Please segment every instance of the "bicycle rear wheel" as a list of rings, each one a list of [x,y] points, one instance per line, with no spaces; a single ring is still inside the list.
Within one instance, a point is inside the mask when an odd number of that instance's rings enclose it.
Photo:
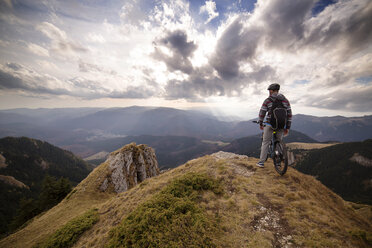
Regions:
[[[273,159],[275,170],[279,173],[277,174],[283,175],[286,173],[288,166],[288,159],[285,144],[281,141],[279,141],[274,144],[274,154]]]

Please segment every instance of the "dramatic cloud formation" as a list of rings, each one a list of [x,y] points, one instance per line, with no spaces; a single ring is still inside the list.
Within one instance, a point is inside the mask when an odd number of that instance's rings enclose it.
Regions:
[[[219,14],[220,13],[216,12],[216,3],[212,1],[206,1],[204,5],[200,8],[200,13],[207,13],[208,15],[208,20],[204,23],[206,24],[208,23],[215,18],[219,16]]]
[[[243,105],[246,113],[258,107],[266,95],[267,85],[273,82],[280,83],[285,94],[299,112],[317,111],[323,114],[370,114],[372,79],[372,2],[368,0],[341,0],[337,1],[321,0],[266,0],[208,1],[203,2],[178,0],[168,0],[151,2],[143,0],[96,2],[82,2],[58,1],[38,2],[27,0],[21,2],[8,0],[0,2],[0,25],[2,32],[0,40],[0,94],[20,94],[26,98],[28,91],[32,96],[51,97],[68,96],[79,99],[122,99],[124,104],[127,99],[149,99],[165,105],[183,101],[185,107],[190,103],[210,104],[228,109]]]
[[[254,63],[253,60],[256,55],[256,51],[262,35],[260,28],[252,26],[245,28],[243,27],[244,21],[243,17],[238,16],[226,28],[218,41],[214,54],[210,60],[211,64],[217,71],[221,78],[228,80],[238,76],[240,72],[240,68],[239,64],[242,62]]]
[[[160,48],[155,47],[155,51],[154,58],[164,61],[170,71],[174,71],[178,70],[187,74],[192,73],[193,69],[191,62],[189,58],[196,49],[197,47],[192,41],[188,42],[186,33],[180,30],[176,30],[176,31],[168,33],[166,37],[159,40]],[[167,49],[163,52],[161,48]]]
[[[113,98],[146,98],[151,97],[155,91],[145,86],[138,87],[129,85],[124,89],[113,89],[104,85],[104,82],[81,77],[72,78],[66,81],[62,81],[56,78],[46,74],[40,74],[19,64],[13,63],[9,63],[4,66],[0,64],[0,89],[5,90],[19,90],[23,92],[28,92],[40,94],[46,94],[58,96],[59,95],[66,95],[90,99],[102,98],[106,97]]]

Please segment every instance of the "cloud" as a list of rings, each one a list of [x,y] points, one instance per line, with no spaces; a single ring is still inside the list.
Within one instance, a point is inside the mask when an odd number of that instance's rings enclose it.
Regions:
[[[192,101],[199,101],[203,102],[205,98],[214,96],[241,97],[245,88],[249,85],[255,85],[262,82],[272,80],[276,78],[276,74],[274,69],[267,65],[268,66],[258,67],[252,72],[242,74],[230,80],[225,80],[213,74],[214,69],[208,65],[194,70],[192,74],[190,74],[188,78],[183,80],[169,80],[165,88],[166,92],[165,98],[170,99],[186,99]]]
[[[138,86],[128,86],[125,91],[115,91],[111,92],[109,96],[110,98],[135,99],[146,99],[157,95],[156,91],[155,90],[148,87]]]
[[[183,76],[168,79],[164,88],[166,92],[164,96],[168,99],[185,99],[191,101],[204,101],[204,98],[214,96],[240,96],[246,87],[251,84],[255,84],[274,79],[276,79],[276,73],[274,68],[266,64],[260,64],[255,62],[256,58],[256,51],[263,34],[261,30],[254,26],[246,27],[244,26],[247,16],[243,15],[231,18],[218,39],[217,44],[213,52],[205,64],[197,67],[192,65],[191,60],[194,52],[199,48],[196,42],[189,40],[186,30],[168,31],[165,37],[156,39],[154,43],[155,47],[154,58],[165,63],[170,72],[182,72]],[[241,70],[241,64],[248,63],[253,70],[247,71]]]
[[[67,37],[66,32],[65,32],[57,27],[51,23],[47,22],[44,22],[39,25],[35,28],[41,32],[51,40],[51,50],[61,54],[72,53],[83,53],[88,51],[89,50],[78,43],[79,42],[72,41]]]
[[[160,39],[159,41],[155,41],[155,44],[160,46],[161,48],[155,47],[155,52],[152,56],[156,59],[165,62],[165,63],[170,71],[174,71],[178,70],[188,74],[192,72],[193,68],[191,62],[189,58],[192,54],[197,48],[196,44],[192,41],[188,41],[186,32],[181,30],[177,30],[169,33],[165,37]],[[167,55],[161,47],[168,49],[165,51],[169,51]]]
[[[103,72],[104,70],[104,69],[97,65],[89,63],[83,62],[81,59],[78,63],[78,67],[80,72]]]
[[[267,85],[274,81],[280,83],[285,94],[298,106],[313,106],[336,109],[345,98],[348,110],[368,108],[357,96],[369,103],[363,90],[369,92],[370,80],[360,83],[356,79],[372,75],[371,67],[372,59],[372,2],[368,0],[339,0],[320,7],[319,0],[258,0],[253,11],[238,7],[244,4],[239,0],[226,3],[209,0],[203,2],[178,0],[152,1],[136,0],[104,2],[98,1],[79,3],[53,1],[37,4],[30,0],[24,4],[34,8],[38,15],[27,9],[20,10],[14,2],[12,12],[3,0],[0,5],[2,12],[0,16],[5,34],[0,43],[3,61],[18,62],[1,65],[0,90],[29,92],[42,95],[68,95],[86,99],[109,98],[147,98],[153,96],[168,99],[207,102],[212,99],[238,98],[252,105],[266,94]],[[300,79],[306,84],[298,84]]]
[[[302,87],[315,91],[327,98],[331,91],[350,83],[357,75],[351,72],[354,66],[347,62],[334,64],[324,67],[324,63],[330,63],[329,59],[323,49],[337,53],[341,50],[337,47],[330,47],[324,44],[318,43],[319,53],[308,41],[316,26],[326,26],[326,20],[323,16],[343,16],[345,20],[356,12],[350,10],[347,16],[336,4],[329,6],[315,17],[312,16],[312,9],[317,1],[310,0],[304,1],[259,1],[254,12],[250,14],[241,14],[230,17],[219,30],[218,39],[214,51],[208,59],[208,63],[200,67],[192,67],[185,58],[189,58],[190,53],[182,53],[165,38],[156,44],[165,46],[168,50],[161,52],[157,51],[156,59],[164,61],[170,71],[180,70],[186,75],[182,78],[176,78],[168,79],[165,89],[165,98],[170,99],[186,99],[190,101],[202,101],[206,98],[214,96],[223,96],[232,97],[244,95],[245,89],[250,88],[251,94],[260,94],[259,85],[263,83],[268,84],[272,82],[285,83],[293,74],[296,78],[300,76],[309,83]],[[331,100],[316,100],[333,109],[343,97],[351,102],[347,108],[355,110],[362,105],[362,101],[352,101],[359,91],[340,94],[340,98],[333,96]],[[364,24],[368,23],[368,7],[355,23],[361,23],[359,30],[363,31],[364,37],[369,37],[370,32],[366,32]],[[367,75],[368,69],[360,65],[367,64],[368,58],[364,61],[359,59],[358,75]],[[183,33],[183,45],[187,42],[186,32],[178,30],[177,34]],[[341,35],[351,39],[355,32],[348,32]],[[309,106],[313,106],[312,102],[303,101],[302,103]],[[287,58],[293,58],[294,63],[283,61]],[[313,39],[315,43],[321,41],[321,36],[317,39]],[[319,24],[311,26],[315,19]],[[284,87],[287,91],[291,92],[292,88]],[[364,41],[369,39],[365,38],[357,41]],[[315,60],[312,56],[316,56],[319,60]],[[294,94],[294,102],[298,95]],[[198,43],[195,41],[196,51]],[[304,75],[310,75],[309,79]],[[348,1],[343,4],[350,4]],[[357,47],[355,51],[360,51]]]
[[[92,33],[88,34],[88,35],[86,39],[89,41],[99,43],[105,43],[106,41],[106,39],[100,34],[95,33]]]
[[[165,88],[166,92],[165,97],[168,99],[186,99],[190,101],[199,101],[204,102],[203,98],[208,96],[217,95],[225,95],[225,89],[222,80],[216,77],[209,77],[213,69],[209,67],[203,67],[195,71],[190,75],[188,79],[182,80],[169,80]]]
[[[265,33],[265,41],[269,47],[273,47],[285,49],[295,49],[296,42],[304,38],[305,32],[305,21],[311,17],[311,11],[314,5],[317,0],[307,0],[295,1],[289,0],[275,1],[272,0],[268,1],[258,1],[256,8],[253,15],[255,20],[256,25],[262,25],[261,27]]]
[[[13,8],[12,0],[4,0],[4,2],[9,8]]]
[[[145,20],[147,17],[146,13],[143,8],[141,8],[143,4],[141,0],[130,0],[125,2],[121,9],[120,16],[121,21],[125,24],[135,25],[136,26],[140,26],[141,22]]]
[[[58,79],[46,74],[41,74],[18,63],[8,63],[5,65],[0,65],[0,89],[4,91],[20,91],[22,92],[36,94],[40,96],[61,96],[63,95],[76,97],[84,99],[115,98],[148,98],[154,96],[157,92],[154,85],[152,87],[132,86],[131,85],[119,88],[112,88],[109,84],[104,85],[102,81],[81,77],[77,77],[64,81]]]
[[[360,0],[356,1],[341,1],[328,7],[316,17],[312,18],[305,23],[306,24],[307,34],[304,40],[304,46],[316,47],[321,48],[325,48],[329,51],[336,52],[337,57],[342,60],[358,52],[371,46],[372,42],[372,2],[367,0]]]
[[[154,8],[149,12],[150,14],[147,19],[151,24],[152,28],[156,28],[158,27],[164,30],[175,30],[179,29],[184,30],[193,29],[194,24],[194,20],[190,14],[190,2],[182,0],[167,0],[160,3],[155,4]]]
[[[43,94],[51,94],[58,95],[69,94],[69,90],[68,90],[61,86],[61,81],[51,76],[45,74],[45,75],[40,74],[35,71],[16,63],[8,63],[5,65],[0,65],[0,88],[3,90],[20,90],[28,92]]]
[[[33,53],[39,56],[45,57],[49,57],[49,51],[46,49],[36,44],[31,43],[29,44],[28,45],[28,49]]]
[[[238,76],[240,72],[240,62],[248,61],[252,60],[255,56],[256,52],[259,42],[262,37],[262,32],[259,28],[253,27],[244,28],[243,25],[244,17],[238,15],[227,27],[222,34],[220,38],[217,43],[214,53],[210,60],[210,64],[216,69],[218,73],[223,79],[228,80]]]
[[[355,87],[344,89],[339,89],[330,93],[317,95],[312,94],[307,96],[305,100],[308,106],[319,108],[328,109],[339,110],[346,111],[344,110],[359,112],[367,112],[371,110],[372,102],[372,97],[371,99],[372,91],[372,85],[368,85],[361,87]]]
[[[216,10],[216,3],[212,1],[206,1],[204,5],[200,7],[200,13],[207,13],[208,15],[208,20],[204,23],[206,24],[208,23],[215,18],[219,16],[219,14]]]
[[[165,46],[172,49],[175,52],[179,54],[183,57],[185,58],[189,57],[192,53],[198,47],[192,41],[188,42],[187,40],[187,36],[186,32],[179,30],[177,30],[173,32],[169,32],[167,36],[164,38],[160,40],[160,43]]]
[[[113,98],[128,99],[144,99],[156,96],[157,92],[155,87],[141,86],[135,86],[129,85],[118,88],[114,88],[109,84],[104,85],[102,81],[96,79],[92,79],[81,77],[76,77],[67,81],[72,84],[74,88],[73,95],[85,99]]]

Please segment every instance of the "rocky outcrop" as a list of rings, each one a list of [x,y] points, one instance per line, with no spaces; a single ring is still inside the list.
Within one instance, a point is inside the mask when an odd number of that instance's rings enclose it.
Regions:
[[[358,163],[363,166],[368,167],[372,167],[372,160],[368,158],[364,157],[361,155],[357,153],[354,153],[352,157],[351,156],[350,161],[352,161]]]
[[[9,165],[6,164],[6,159],[1,153],[0,156],[0,168],[5,168]]]
[[[241,155],[229,152],[220,151],[212,154],[211,155],[211,156],[217,159],[248,159],[248,156],[244,155]]]
[[[40,159],[34,163],[38,164],[43,170],[47,170],[49,168],[49,164],[44,160],[42,159]]]
[[[22,182],[18,180],[11,176],[0,175],[0,181],[1,181],[9,185],[14,186],[20,188],[24,188],[29,189],[29,187]]]
[[[115,192],[118,193],[123,192],[129,189],[148,178],[158,175],[160,172],[154,150],[152,148],[145,145],[138,145],[132,143],[110,154],[105,163],[108,165],[108,174],[99,187],[101,191],[105,191],[112,186]]]

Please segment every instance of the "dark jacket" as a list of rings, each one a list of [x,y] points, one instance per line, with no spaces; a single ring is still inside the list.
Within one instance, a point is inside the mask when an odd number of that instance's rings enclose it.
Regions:
[[[270,122],[271,117],[270,115],[273,102],[276,98],[282,101],[284,107],[286,108],[287,112],[287,120],[286,124],[285,129],[290,129],[291,125],[292,118],[292,114],[291,107],[289,102],[284,95],[274,93],[264,101],[260,110],[259,115],[259,121],[261,124],[264,120],[266,113],[268,113],[266,120],[268,122]]]

